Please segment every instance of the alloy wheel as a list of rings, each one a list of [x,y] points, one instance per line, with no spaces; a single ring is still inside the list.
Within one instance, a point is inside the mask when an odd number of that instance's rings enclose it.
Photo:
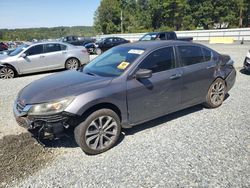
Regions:
[[[113,144],[113,143],[117,136],[118,132],[118,125],[114,118],[113,118],[110,116],[101,116],[97,118],[90,123],[86,131],[85,136],[86,143],[88,147],[94,150],[101,150],[106,148]]]
[[[1,69],[0,70],[0,78],[5,79],[9,79],[14,78],[15,74],[13,70],[11,68],[5,67]]]
[[[223,83],[220,81],[216,82],[212,85],[212,86],[210,95],[211,101],[214,105],[218,106],[219,105],[223,102],[225,94],[225,87],[224,83]]]
[[[76,69],[74,70],[78,69],[79,65],[78,60],[71,58],[73,59],[69,59],[66,64],[66,68],[69,70],[73,70]]]

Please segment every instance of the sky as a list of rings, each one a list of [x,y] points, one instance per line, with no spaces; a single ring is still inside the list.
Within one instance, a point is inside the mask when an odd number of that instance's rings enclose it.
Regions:
[[[93,19],[95,10],[97,9],[100,3],[100,0],[0,0],[0,29],[28,28],[41,27],[71,26],[93,26]]]

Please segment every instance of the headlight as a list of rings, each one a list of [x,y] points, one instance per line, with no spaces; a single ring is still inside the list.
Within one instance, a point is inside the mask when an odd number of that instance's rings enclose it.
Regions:
[[[31,107],[29,111],[28,112],[29,115],[49,115],[57,113],[59,113],[65,110],[70,103],[74,100],[74,97],[69,97],[57,101],[46,103],[39,104],[33,105]]]

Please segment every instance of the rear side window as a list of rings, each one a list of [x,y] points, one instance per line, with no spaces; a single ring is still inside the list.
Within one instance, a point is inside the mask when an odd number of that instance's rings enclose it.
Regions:
[[[61,50],[66,50],[67,48],[67,46],[62,44],[59,46],[61,46]]]
[[[179,46],[177,47],[178,49],[180,58],[183,65],[184,66],[192,65],[195,64],[199,63],[204,62],[204,60],[202,50],[200,47],[196,46]]]
[[[42,54],[43,52],[43,45],[37,45],[35,46],[34,46],[29,49],[25,52],[27,55],[28,56]]]
[[[153,52],[148,56],[143,61],[139,67],[139,68],[144,69],[148,69],[152,70],[153,73],[164,71],[174,68],[175,68],[175,63],[173,47],[169,47],[161,49],[160,49]]]
[[[60,51],[61,51],[61,45],[60,44],[56,44],[52,43],[54,44],[46,44],[45,47],[45,53],[53,52]]]
[[[212,56],[212,52],[210,50],[203,48],[202,49],[204,55],[204,59],[206,62],[211,60]]]

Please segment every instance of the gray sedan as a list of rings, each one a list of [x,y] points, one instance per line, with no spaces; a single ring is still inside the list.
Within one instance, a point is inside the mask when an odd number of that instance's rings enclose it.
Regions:
[[[2,55],[0,58],[0,78],[7,79],[23,74],[38,72],[59,69],[78,69],[82,65],[89,63],[89,54],[85,48],[80,46],[78,47],[69,44],[58,42],[44,42],[42,43],[35,43],[31,45],[26,44],[19,47],[8,55]]]
[[[235,82],[236,72],[233,66],[234,61],[227,55],[222,55],[213,50],[201,45],[193,43],[181,41],[151,41],[147,42],[140,42],[117,46],[111,49],[94,59],[87,65],[77,71],[67,71],[49,76],[38,80],[30,84],[20,91],[13,108],[16,119],[19,125],[28,129],[41,139],[50,137],[59,138],[70,127],[75,128],[74,131],[76,143],[81,147],[83,151],[89,154],[97,154],[106,151],[116,144],[121,132],[121,128],[129,128],[142,123],[162,116],[183,109],[202,103],[210,108],[215,108],[220,106],[223,102],[227,93],[233,86]]]

